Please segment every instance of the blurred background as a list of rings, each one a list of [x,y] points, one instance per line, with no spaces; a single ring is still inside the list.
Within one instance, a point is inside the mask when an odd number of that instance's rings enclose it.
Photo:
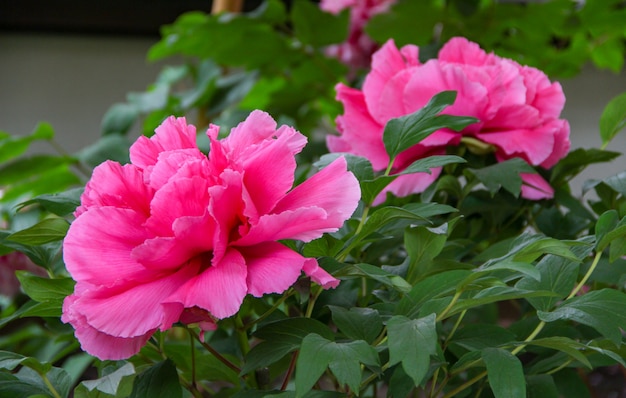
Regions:
[[[163,65],[173,61],[169,60],[152,63],[146,60],[147,51],[160,39],[159,26],[173,22],[183,12],[194,9],[210,11],[212,2],[191,0],[171,1],[136,1],[132,2],[108,1],[104,4],[91,3],[87,7],[80,2],[67,0],[58,2],[3,0],[0,4],[0,130],[13,134],[29,134],[39,121],[48,121],[54,128],[59,142],[70,154],[92,143],[99,137],[102,117],[112,104],[125,101],[127,92],[143,92],[156,78]],[[598,121],[604,107],[611,98],[626,91],[626,74],[600,70],[590,64],[574,77],[559,80],[568,99],[562,116],[570,121],[572,128],[572,147],[598,148],[601,143],[598,133]],[[574,181],[574,194],[579,196],[582,183],[587,178],[604,178],[623,170],[626,163],[622,155],[608,167],[604,164],[590,167]],[[622,133],[613,140],[607,149],[626,152],[626,135]],[[244,9],[253,9],[259,2],[247,1]],[[139,134],[140,126],[134,126],[130,133]]]

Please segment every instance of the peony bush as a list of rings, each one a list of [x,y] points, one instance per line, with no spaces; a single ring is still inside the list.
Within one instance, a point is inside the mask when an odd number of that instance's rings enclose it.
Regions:
[[[589,180],[579,193],[569,183],[589,165],[612,161],[621,154],[606,149],[626,124],[626,93],[608,102],[599,124],[600,148],[570,148],[570,125],[560,116],[566,99],[559,82],[536,66],[508,53],[511,47],[496,48],[454,30],[484,15],[486,4],[470,8],[436,2],[296,1],[288,9],[278,0],[268,0],[253,12],[227,15],[186,14],[162,30],[163,38],[150,50],[149,59],[190,57],[184,66],[167,66],[151,88],[111,107],[103,117],[101,139],[74,155],[27,152],[32,141],[55,142],[53,126],[41,122],[29,136],[0,133],[0,213],[3,217],[0,244],[0,397],[307,397],[566,397],[619,396],[624,385],[626,312],[626,171],[602,180]],[[534,12],[553,12],[555,27],[565,8],[585,22],[590,8],[557,2],[549,5],[488,4],[506,22]],[[402,22],[424,18],[423,26],[442,9],[448,13],[426,41],[407,42]],[[506,31],[501,43],[509,43],[515,32]],[[143,133],[131,139],[132,125]]]

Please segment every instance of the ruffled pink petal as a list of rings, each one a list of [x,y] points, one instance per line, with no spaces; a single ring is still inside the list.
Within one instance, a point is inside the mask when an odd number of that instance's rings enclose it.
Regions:
[[[230,170],[225,170],[221,175],[222,185],[217,185],[209,188],[210,201],[209,204],[209,213],[216,223],[215,231],[212,237],[207,237],[207,239],[213,238],[213,248],[214,262],[220,262],[223,255],[225,254],[227,246],[233,241],[246,232],[247,218],[245,214],[244,190],[242,181],[243,177],[240,173]]]
[[[179,304],[186,308],[190,308],[195,306],[205,309],[218,319],[229,317],[237,312],[247,292],[247,267],[243,256],[237,250],[229,249],[221,260],[203,271],[198,275],[190,279],[176,290],[177,291],[167,298],[166,303]]]
[[[82,350],[102,360],[119,360],[131,357],[139,352],[149,339],[154,331],[150,332],[143,335],[130,338],[124,338],[112,336],[101,332],[89,325],[82,314],[73,311],[72,306],[73,302],[78,298],[74,295],[70,295],[64,300],[62,321],[66,323],[71,323],[75,330],[75,335],[81,345]]]
[[[476,134],[477,138],[498,148],[498,159],[509,159],[513,157],[521,157],[529,163],[533,165],[539,165],[552,154],[555,138],[551,126],[542,126],[534,129],[528,129],[510,130],[498,132],[489,132]]]
[[[327,227],[338,229],[342,226],[344,221],[350,217],[356,208],[361,195],[359,184],[353,174],[347,171],[347,164],[345,158],[339,157],[323,169],[296,187],[283,198],[273,210],[273,214],[300,208],[317,207],[324,209],[328,213]]]
[[[521,196],[526,199],[532,200],[551,199],[554,195],[554,190],[547,181],[538,174],[530,173],[520,173],[523,183],[521,190]]]
[[[248,193],[253,202],[257,214],[265,214],[271,211],[278,201],[293,187],[294,175],[297,166],[294,156],[287,145],[280,145],[278,141],[274,141],[271,145],[266,145],[252,153],[244,159],[242,167],[245,171],[243,175],[243,182]]]
[[[173,178],[189,178],[194,176],[209,179],[208,168],[208,158],[196,148],[189,148],[187,149],[176,150],[159,153],[157,162],[154,166],[149,168],[149,174],[145,180],[146,183],[155,190],[158,190]]]
[[[549,168],[553,166],[562,158],[566,156],[569,151],[571,144],[569,137],[570,135],[570,127],[567,120],[559,119],[548,123],[549,125],[554,127],[554,146],[552,152],[540,165],[545,168]]]
[[[277,242],[265,242],[259,245],[238,248],[244,257],[248,268],[247,280],[248,292],[257,297],[270,293],[282,293],[295,283],[300,275],[306,259],[299,254]]]
[[[441,64],[436,60],[431,60],[422,66],[414,73],[404,89],[403,96],[406,110],[413,112],[425,106],[434,95],[446,90],[455,90],[457,94],[455,102],[443,110],[443,114],[474,117],[484,121],[488,103],[488,91],[481,83],[469,80],[464,70],[460,67],[450,64]],[[472,125],[467,129],[476,129],[478,126]]]
[[[64,241],[63,247],[64,259],[67,269],[74,279],[78,281],[90,281],[95,284],[104,285],[111,285],[127,279],[133,279],[151,274],[145,268],[131,257],[131,250],[150,237],[142,226],[145,221],[145,216],[129,209],[109,207],[92,209],[78,217],[72,224]]]
[[[86,185],[85,190],[81,197],[81,205],[75,213],[77,217],[86,211],[90,208],[109,206],[132,209],[147,216],[149,213],[149,203],[153,194],[152,190],[143,184],[143,174],[138,168],[130,164],[124,165],[111,161],[106,161],[94,169],[90,180]]]
[[[187,125],[185,117],[177,118],[170,115],[161,125],[155,129],[155,135],[150,138],[142,136],[130,147],[130,158],[132,163],[137,166],[144,169],[157,163],[159,154],[166,151],[190,148],[197,148],[196,139],[196,128],[192,125]]]
[[[343,103],[344,107],[344,115],[337,117],[336,124],[342,136],[327,140],[327,144],[331,152],[349,152],[359,156],[366,157],[372,164],[374,170],[384,170],[389,162],[389,158],[385,150],[382,138],[384,126],[376,122],[371,116],[365,103],[365,99],[362,92],[341,84],[336,85],[337,95],[337,99]]]
[[[310,277],[312,281],[323,287],[324,289],[335,288],[339,285],[340,281],[333,277],[322,268],[319,265],[316,259],[311,258],[307,258],[304,264],[303,270],[306,275]]]
[[[83,315],[87,323],[92,327],[111,336],[128,338],[140,336],[155,330],[161,326],[165,316],[162,303],[198,272],[200,264],[190,262],[175,273],[163,275],[154,280],[135,280],[132,285],[99,288],[83,292],[74,302],[72,306],[74,311]]]
[[[403,55],[408,54],[417,54],[417,50],[410,52],[405,50],[405,54],[400,52],[392,40],[388,40],[381,48],[372,55],[372,68],[365,80],[363,86],[363,91],[368,108],[374,119],[378,121],[385,120],[385,114],[379,108],[380,103],[379,99],[389,81],[398,73],[405,69],[408,63],[414,65],[420,64],[417,59],[405,60]]]
[[[559,117],[565,103],[565,97],[561,85],[557,82],[551,83],[546,75],[541,71],[532,67],[524,66],[519,69],[520,74],[524,77],[526,87],[528,87],[527,96],[527,102],[539,110],[543,119],[555,119]]]
[[[438,57],[440,61],[467,65],[482,66],[494,64],[495,59],[493,54],[488,54],[480,48],[478,44],[469,41],[463,37],[453,37],[443,46],[439,52]]]
[[[151,203],[151,216],[146,222],[146,228],[152,232],[155,236],[172,236],[173,232],[172,228],[175,221],[181,217],[202,216],[206,213],[209,202],[208,181],[203,178],[194,176],[190,178],[179,178],[173,179],[156,192]]]
[[[384,202],[386,198],[386,193],[389,192],[393,193],[396,197],[402,197],[422,192],[434,182],[439,176],[441,172],[441,168],[431,168],[431,174],[425,173],[417,173],[401,175],[399,176],[391,183],[378,195],[373,203],[374,206],[378,205]]]

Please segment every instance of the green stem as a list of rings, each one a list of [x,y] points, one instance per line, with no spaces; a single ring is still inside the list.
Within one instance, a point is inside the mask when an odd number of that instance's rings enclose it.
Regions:
[[[567,300],[575,296],[586,283],[589,278],[597,266],[602,255],[602,251],[598,252],[597,252],[595,256],[592,264],[587,272],[583,278],[578,284],[575,288],[566,299]]]
[[[61,398],[61,396],[52,384],[45,373],[41,374],[40,375],[44,382],[47,387],[53,396],[55,398]]]
[[[561,365],[545,373],[548,375],[554,374],[555,373],[561,370],[566,367],[574,361],[571,358],[565,362]]]
[[[241,351],[244,356],[250,351],[250,346],[248,338],[245,327],[239,313],[234,318],[236,328],[236,332],[239,344]]]
[[[273,306],[260,316],[256,319],[243,326],[243,330],[248,330],[252,327],[265,319],[270,315],[287,300],[286,299],[295,293],[294,289],[291,288],[276,301]]]
[[[314,288],[315,290],[311,295],[305,314],[305,318],[310,318],[317,299],[321,293],[322,291],[322,287],[320,286],[315,286]]]
[[[463,310],[459,316],[452,329],[446,339],[444,343],[443,347],[444,351],[450,340],[453,336],[460,325],[462,320],[466,314],[467,310]]]
[[[190,344],[191,352],[191,378],[192,378],[190,383],[192,388],[196,390],[196,366],[195,347],[195,343],[193,334],[189,333]],[[189,331],[189,328],[186,329]]]
[[[449,313],[460,297],[462,293],[462,291],[457,291],[453,297],[452,300],[446,308],[438,315],[436,321],[440,321],[445,318],[445,316]]]
[[[202,341],[196,333],[189,328],[189,332],[194,335],[193,336],[201,345],[221,362],[232,370],[239,374],[242,370],[224,357],[206,342]]]
[[[487,375],[487,374],[486,370],[461,385],[445,395],[441,398],[450,398],[454,397],[461,392],[465,390],[472,385],[477,382]]]
[[[541,331],[546,324],[546,322],[542,321],[540,321],[540,322],[527,338],[524,341],[524,343],[528,343],[534,340],[535,338]],[[511,351],[511,354],[515,355],[524,349],[527,345],[528,344],[522,344]]]

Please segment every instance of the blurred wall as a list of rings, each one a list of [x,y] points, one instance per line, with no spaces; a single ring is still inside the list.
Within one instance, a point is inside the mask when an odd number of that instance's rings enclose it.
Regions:
[[[60,35],[32,35],[13,33],[0,33],[0,130],[16,134],[27,134],[41,120],[51,122],[56,131],[58,139],[69,152],[75,151],[97,140],[102,116],[112,103],[124,101],[127,91],[143,91],[154,80],[160,69],[159,65],[147,63],[145,57],[148,50],[157,39],[143,38]],[[601,146],[597,126],[603,108],[612,97],[626,91],[626,71],[619,76],[607,71],[598,71],[589,67],[580,75],[572,79],[561,81],[568,101],[562,116],[569,119],[572,129],[572,148]],[[603,165],[589,168],[574,184],[574,193],[579,194],[582,181],[589,178],[604,178],[626,169],[626,156],[622,156],[609,166]],[[626,153],[626,131],[616,137],[608,149]]]

